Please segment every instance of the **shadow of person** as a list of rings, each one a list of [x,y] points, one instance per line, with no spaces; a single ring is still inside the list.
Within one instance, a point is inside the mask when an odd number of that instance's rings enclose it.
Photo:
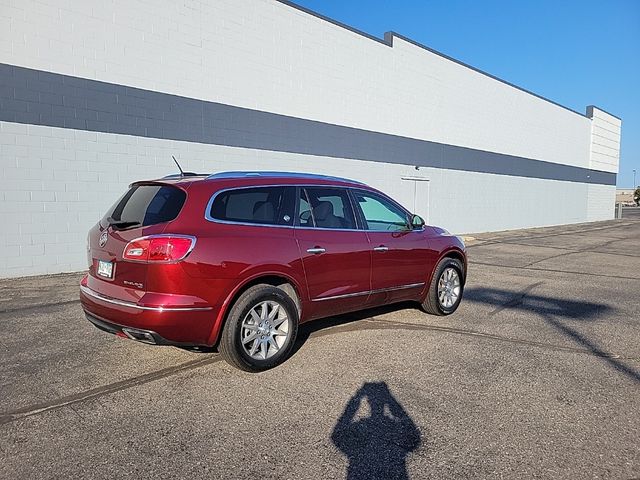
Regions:
[[[365,383],[348,402],[344,411],[334,428],[331,438],[336,447],[348,457],[349,463],[347,474],[347,480],[364,479],[408,479],[406,456],[421,445],[420,431],[404,409],[391,393],[385,382],[378,383]],[[365,409],[368,403],[368,415],[356,417],[356,414]]]

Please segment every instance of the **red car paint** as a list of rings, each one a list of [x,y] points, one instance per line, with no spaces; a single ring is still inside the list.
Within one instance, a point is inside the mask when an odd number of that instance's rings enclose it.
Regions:
[[[234,189],[264,186],[297,186],[296,200],[301,188],[332,187],[375,193],[394,203],[377,190],[357,182],[331,177],[265,172],[251,174],[243,173],[206,176],[175,177],[133,184],[178,189],[187,197],[174,220],[149,225],[116,228],[103,219],[90,230],[88,237],[89,272],[81,282],[80,300],[89,320],[103,330],[151,343],[197,346],[213,346],[217,343],[225,317],[235,298],[249,286],[266,280],[292,284],[299,301],[300,322],[405,300],[424,300],[435,267],[443,256],[452,256],[462,261],[466,273],[466,259],[464,245],[460,239],[439,228],[430,226],[402,231],[368,231],[357,218],[358,226],[352,229],[311,228],[300,225],[267,225],[214,221],[206,218],[210,202],[216,193]],[[123,258],[125,247],[133,240],[154,235],[176,235],[194,237],[195,243],[192,249],[182,260],[146,263]],[[100,260],[111,263],[113,270],[112,278],[101,277],[96,271]],[[324,248],[324,253],[307,253],[314,248]],[[101,236],[107,242],[100,247]]]

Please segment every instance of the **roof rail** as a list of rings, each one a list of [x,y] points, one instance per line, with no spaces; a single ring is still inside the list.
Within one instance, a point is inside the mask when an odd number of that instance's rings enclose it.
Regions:
[[[232,178],[253,177],[272,178],[283,177],[291,177],[305,179],[317,179],[349,182],[359,184],[363,184],[363,182],[358,181],[341,177],[327,175],[295,172],[273,171],[228,171],[226,172],[220,172],[207,176],[207,179],[217,179]]]

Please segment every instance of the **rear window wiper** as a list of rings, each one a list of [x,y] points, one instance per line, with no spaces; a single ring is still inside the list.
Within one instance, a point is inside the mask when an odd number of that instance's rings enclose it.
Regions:
[[[108,217],[106,220],[109,226],[121,229],[130,227],[140,225],[140,222],[136,221],[118,221],[112,218],[113,217]]]

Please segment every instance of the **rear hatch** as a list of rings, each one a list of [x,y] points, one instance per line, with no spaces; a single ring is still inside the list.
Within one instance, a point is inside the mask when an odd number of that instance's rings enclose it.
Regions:
[[[121,198],[110,208],[102,219],[90,230],[88,240],[88,255],[89,271],[88,286],[99,293],[129,301],[137,301],[144,295],[148,264],[143,262],[123,261],[124,248],[133,240],[150,235],[162,234],[170,222],[178,216],[186,200],[186,185],[178,186],[162,182],[138,182],[131,185]]]

